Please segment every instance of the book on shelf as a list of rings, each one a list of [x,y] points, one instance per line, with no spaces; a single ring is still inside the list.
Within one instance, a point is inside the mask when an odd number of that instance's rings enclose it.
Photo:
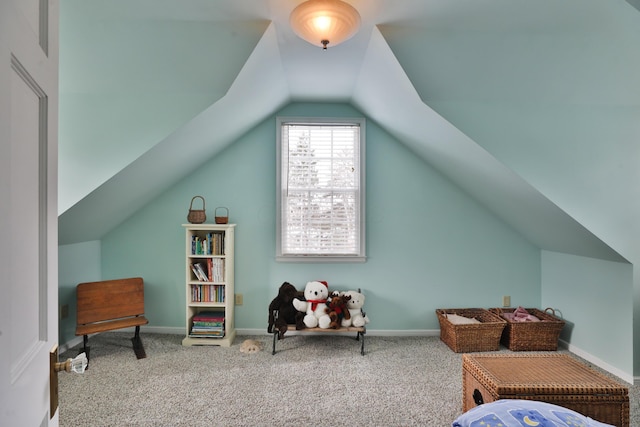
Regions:
[[[189,334],[190,337],[201,338],[224,338],[224,331],[223,331],[219,333],[193,333],[193,332]]]
[[[224,261],[221,259],[211,259],[211,258],[206,261],[206,265],[204,262],[195,262],[191,264],[191,268],[195,276],[199,281],[214,282],[224,282]]]
[[[224,322],[221,322],[209,324],[203,324],[194,322],[193,326],[192,327],[192,331],[211,332],[220,331],[224,330]]]
[[[223,303],[225,302],[224,291],[224,285],[201,285],[191,284],[191,302],[210,302]]]
[[[216,335],[224,332],[224,328],[222,327],[203,327],[193,326],[191,332],[192,333],[208,334],[212,334]]]
[[[208,267],[209,277],[215,282],[224,282],[224,260],[219,258],[209,258],[208,261]]]
[[[192,263],[191,266],[192,271],[194,274],[197,280],[202,281],[206,281],[206,277],[203,276],[195,264]]]
[[[224,312],[204,311],[195,314],[192,319],[192,328],[191,326],[190,336],[201,337],[215,337],[219,338],[224,337],[224,324],[225,319]]]
[[[224,327],[216,328],[205,328],[193,326],[191,329],[190,334],[192,336],[197,336],[204,337],[202,336],[213,337],[223,337],[225,332]]]
[[[210,232],[203,236],[195,235],[191,236],[191,255],[224,255],[224,232],[220,231],[215,232]]]
[[[205,269],[205,268],[202,263],[199,262],[194,264],[199,273],[199,276],[200,280],[205,281],[210,281],[210,276],[208,276],[207,272]]]

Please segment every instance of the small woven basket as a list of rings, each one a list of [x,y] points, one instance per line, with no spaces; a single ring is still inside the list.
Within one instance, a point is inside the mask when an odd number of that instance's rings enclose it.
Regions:
[[[204,223],[206,221],[205,202],[204,198],[201,196],[194,196],[191,201],[187,218],[189,223],[198,224]],[[202,210],[197,209],[193,209],[193,203],[196,198],[202,199]]]
[[[215,223],[218,224],[227,224],[228,222],[229,216],[229,212],[228,208],[224,207],[217,207],[214,212],[215,219]],[[224,210],[225,214],[226,215],[218,215],[218,210]]]

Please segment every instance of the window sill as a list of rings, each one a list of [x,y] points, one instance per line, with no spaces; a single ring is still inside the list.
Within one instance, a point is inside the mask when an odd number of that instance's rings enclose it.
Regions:
[[[275,260],[279,262],[310,263],[362,263],[366,262],[366,256],[337,256],[329,255],[325,256],[315,255],[278,255]]]

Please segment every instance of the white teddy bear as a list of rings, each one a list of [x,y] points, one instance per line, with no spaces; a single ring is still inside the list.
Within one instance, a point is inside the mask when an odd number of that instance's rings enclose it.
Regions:
[[[362,311],[362,307],[364,306],[365,298],[363,294],[356,291],[348,291],[344,294],[352,297],[350,299],[348,302],[348,308],[350,315],[350,319],[343,318],[342,323],[342,327],[347,327],[352,326],[357,327],[361,327],[370,322],[368,316],[364,315]]]
[[[296,298],[293,299],[293,304],[296,309],[301,312],[306,313],[303,320],[306,327],[311,328],[317,327],[325,329],[329,327],[331,320],[329,316],[326,312],[326,303],[328,296],[328,283],[321,281],[311,281],[306,284],[304,294],[306,301],[302,301]]]

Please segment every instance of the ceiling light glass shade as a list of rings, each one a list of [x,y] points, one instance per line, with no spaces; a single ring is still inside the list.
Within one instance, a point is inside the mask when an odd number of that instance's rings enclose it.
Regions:
[[[290,16],[290,24],[295,33],[303,39],[312,44],[326,49],[327,45],[333,47],[349,39],[358,31],[360,24],[360,15],[354,7],[340,0],[309,0],[295,7]]]

